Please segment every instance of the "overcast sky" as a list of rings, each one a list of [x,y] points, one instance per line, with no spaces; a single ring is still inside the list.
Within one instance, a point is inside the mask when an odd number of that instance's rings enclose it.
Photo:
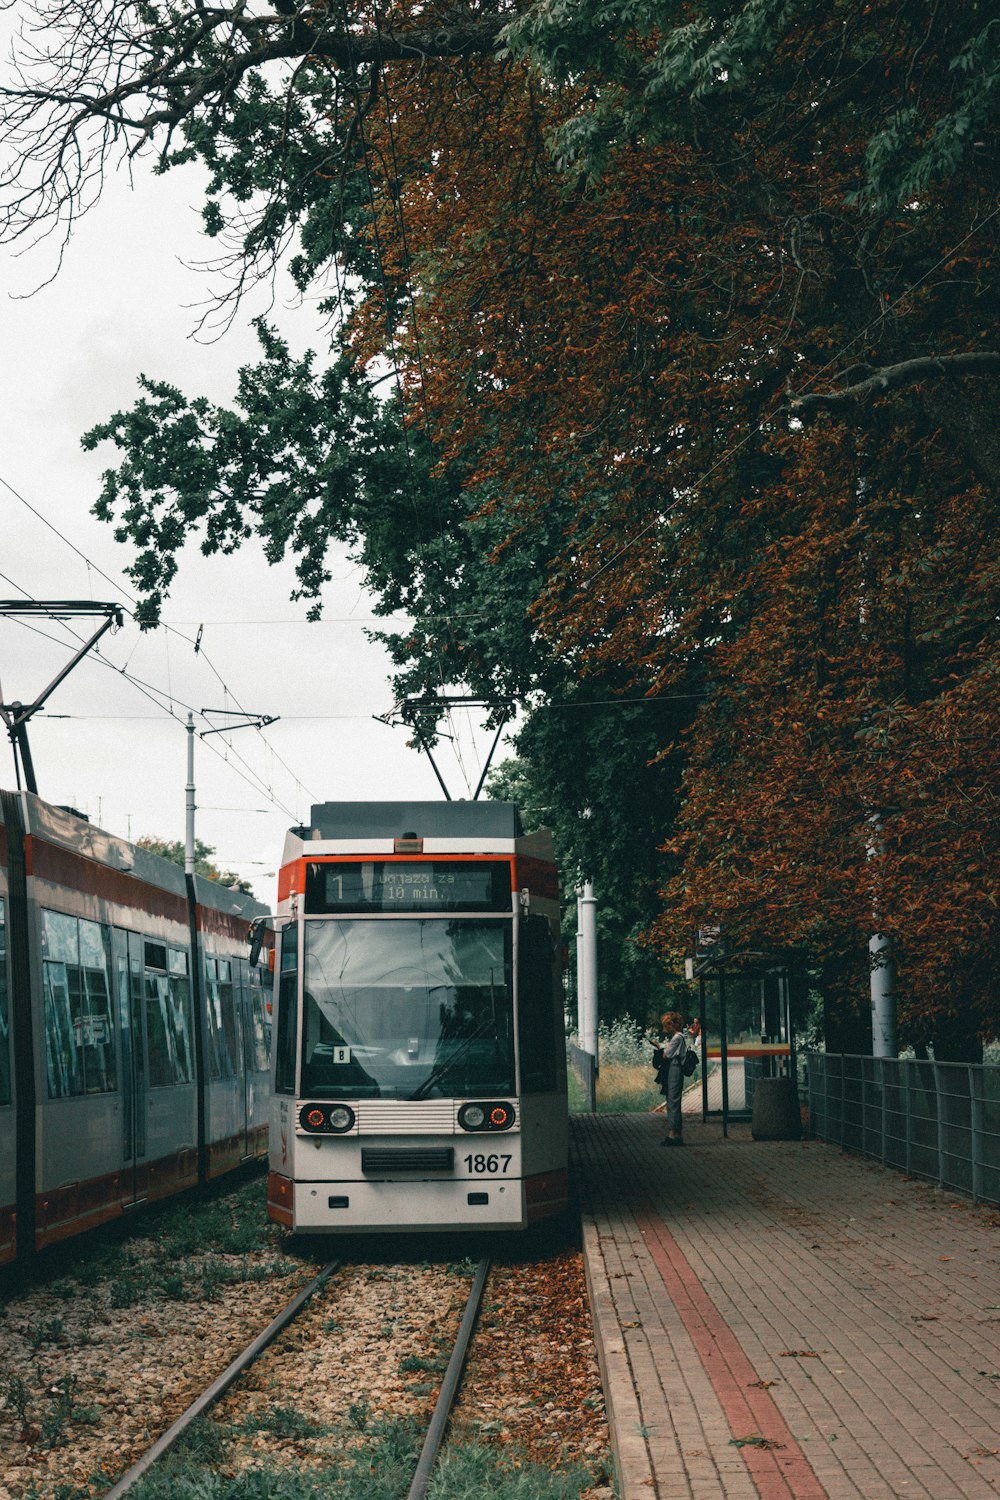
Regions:
[[[322,623],[305,623],[305,605],[289,603],[293,566],[269,567],[252,544],[233,557],[206,559],[189,547],[163,617],[178,631],[141,634],[132,622],[101,643],[101,657],[155,687],[156,703],[99,660],[82,661],[31,722],[30,739],[40,795],[86,812],[104,827],[127,836],[183,837],[187,709],[236,707],[281,718],[261,734],[250,728],[196,742],[197,834],[217,849],[219,863],[252,880],[261,899],[271,902],[285,828],[322,800],[438,798],[440,790],[427,758],[406,746],[406,732],[373,721],[392,704],[388,658],[364,636],[373,605],[347,556],[334,557]],[[27,296],[52,269],[52,251],[44,245],[16,256],[0,250],[0,331],[0,598],[128,601],[130,552],[90,512],[115,449],[85,455],[78,439],[87,428],[133,402],[140,372],[223,402],[231,398],[238,366],[257,357],[250,319],[264,304],[251,301],[222,341],[207,345],[191,338],[198,303],[206,294],[205,278],[184,265],[207,253],[198,231],[197,167],[156,179],[145,173],[132,191],[121,177],[79,226],[55,281]],[[33,620],[34,631],[0,617],[0,687],[5,702],[34,700],[77,649],[64,626]],[[466,714],[455,719],[462,764],[447,745],[439,759],[454,797],[471,795],[489,740]],[[282,305],[272,315],[295,348],[322,347],[314,311]],[[5,734],[0,743],[0,786],[14,786],[13,755]],[[203,624],[201,654],[181,636],[192,637]]]

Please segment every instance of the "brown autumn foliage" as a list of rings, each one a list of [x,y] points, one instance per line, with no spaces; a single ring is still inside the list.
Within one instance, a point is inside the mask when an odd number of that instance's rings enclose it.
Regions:
[[[46,206],[58,217],[116,145],[158,136],[167,159],[200,155],[214,174],[206,222],[232,231],[237,286],[302,231],[295,273],[304,288],[340,257],[363,284],[344,333],[358,363],[401,366],[409,421],[435,444],[449,501],[460,481],[468,514],[437,522],[446,563],[462,529],[462,578],[482,616],[497,615],[499,647],[450,617],[423,535],[396,547],[402,479],[374,479],[338,534],[362,537],[373,579],[419,617],[395,658],[410,682],[498,681],[544,714],[547,691],[577,677],[597,688],[669,701],[657,763],[671,772],[659,815],[664,909],[648,938],[668,960],[689,948],[695,927],[721,923],[732,952],[794,947],[825,961],[863,1011],[867,939],[874,926],[893,936],[909,1036],[946,1045],[1000,1033],[996,787],[997,435],[1000,35],[984,4],[929,7],[917,0],[805,0],[793,7],[748,0],[554,0],[538,7],[478,0],[437,11],[415,1],[278,9],[264,16],[178,5],[145,32],[121,0],[105,10],[53,3],[41,12],[65,38],[61,85],[14,90],[9,136],[43,170],[34,190],[15,169],[13,219],[23,232]],[[124,494],[126,521],[147,551],[149,589],[173,576],[160,557],[203,517],[235,546],[249,510],[273,557],[291,543],[307,551],[306,582],[318,587],[328,531],[310,524],[343,501],[344,479],[310,453],[318,490],[290,483],[262,518],[241,483],[256,471],[226,413],[218,442],[238,488],[221,504],[182,440],[183,484],[163,485],[141,402],[131,429],[131,472],[100,503],[107,519]],[[518,558],[544,575],[528,610],[510,580]],[[250,400],[264,452],[283,451],[269,423]],[[97,129],[96,155],[77,152],[82,119]],[[329,441],[351,448],[350,410]],[[630,773],[609,753],[607,780]],[[496,51],[513,20],[512,54]]]
[[[964,177],[937,189],[925,202],[876,216],[845,203],[860,179],[862,142],[850,118],[812,129],[794,98],[770,138],[757,118],[744,128],[619,150],[599,187],[559,174],[545,150],[545,135],[576,102],[513,63],[458,63],[444,74],[402,64],[390,73],[391,112],[367,121],[384,265],[414,288],[414,314],[397,332],[416,421],[428,423],[445,457],[464,463],[471,504],[485,482],[519,502],[510,538],[550,506],[566,517],[535,624],[585,674],[626,663],[632,689],[651,694],[695,687],[704,698],[687,732],[682,818],[664,833],[664,911],[651,938],[667,956],[688,950],[694,926],[721,921],[731,947],[792,947],[854,959],[849,981],[864,1006],[867,938],[877,922],[898,945],[902,1011],[912,1038],[997,1032],[1000,1015],[993,958],[1000,935],[996,636],[1000,588],[995,544],[997,494],[988,435],[972,414],[993,387],[982,379],[916,384],[857,406],[790,419],[787,400],[914,355],[990,348],[996,331],[995,222],[967,237],[994,207],[992,183]],[[384,307],[373,293],[354,330],[360,355],[384,348]]]

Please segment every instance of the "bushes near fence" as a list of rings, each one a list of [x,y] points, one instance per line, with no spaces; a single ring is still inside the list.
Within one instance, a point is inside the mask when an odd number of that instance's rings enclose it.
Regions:
[[[662,1102],[656,1085],[651,1063],[651,1043],[637,1024],[627,1019],[620,1019],[610,1024],[601,1023],[598,1030],[599,1073],[596,1091],[596,1105],[599,1112],[612,1113],[648,1111]],[[569,1078],[569,1103],[572,1113],[587,1109],[584,1092],[571,1068]],[[574,1034],[568,1039],[571,1044],[579,1046],[579,1038]]]

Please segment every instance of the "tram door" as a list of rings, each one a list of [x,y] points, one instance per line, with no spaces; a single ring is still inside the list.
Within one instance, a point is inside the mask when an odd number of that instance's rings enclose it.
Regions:
[[[241,1157],[245,1160],[251,1153],[254,1104],[254,1041],[251,988],[251,972],[248,965],[241,961],[238,965],[239,979],[239,1013],[242,1038],[242,1096],[240,1101],[242,1125]]]
[[[123,1102],[121,1200],[125,1208],[143,1200],[146,1190],[146,1155],[147,1097],[143,939],[138,935],[115,927],[112,931],[112,948],[115,973],[121,1048],[121,1086]]]
[[[206,990],[209,1027],[209,1064],[213,1086],[210,1092],[214,1102],[209,1127],[213,1140],[226,1143],[225,1153],[230,1165],[247,1155],[248,1109],[246,1066],[247,1041],[246,986],[242,962],[237,959],[208,956],[205,960]]]

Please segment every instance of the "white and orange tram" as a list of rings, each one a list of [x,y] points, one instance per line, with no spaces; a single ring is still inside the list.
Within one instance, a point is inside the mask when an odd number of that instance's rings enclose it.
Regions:
[[[313,807],[311,826],[289,832],[280,876],[270,1139],[269,1214],[281,1224],[305,1233],[474,1229],[517,1230],[567,1209],[567,1107],[557,872],[549,833],[523,834],[518,809],[510,803],[474,802],[326,803]]]

